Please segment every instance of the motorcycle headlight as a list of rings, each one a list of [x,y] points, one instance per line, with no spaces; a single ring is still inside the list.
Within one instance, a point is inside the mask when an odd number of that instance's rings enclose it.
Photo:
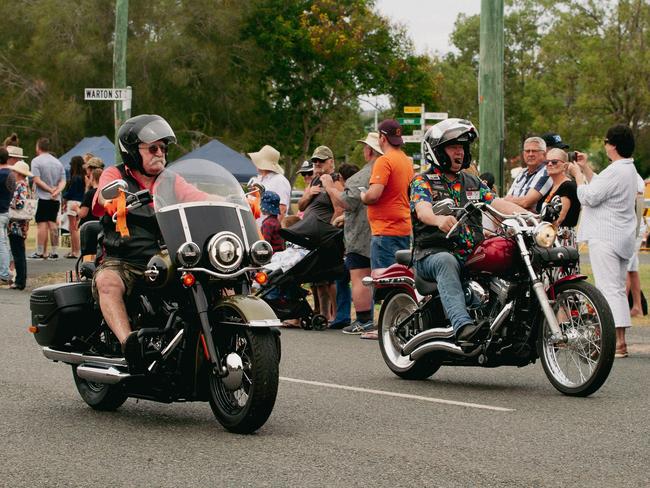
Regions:
[[[200,261],[201,257],[201,251],[199,247],[196,243],[192,242],[186,242],[179,247],[176,254],[177,259],[180,264],[185,267],[191,267],[196,265]]]
[[[240,239],[234,233],[225,231],[219,233],[212,237],[208,244],[208,253],[211,264],[221,272],[230,272],[236,270],[242,262],[244,254],[243,249],[243,245]]]
[[[271,244],[264,240],[257,241],[251,246],[250,253],[251,260],[258,266],[262,266],[270,262],[271,258],[273,254],[273,250]]]
[[[547,222],[542,222],[537,225],[534,231],[534,238],[536,243],[541,247],[547,248],[553,246],[557,233],[557,232],[553,225]]]

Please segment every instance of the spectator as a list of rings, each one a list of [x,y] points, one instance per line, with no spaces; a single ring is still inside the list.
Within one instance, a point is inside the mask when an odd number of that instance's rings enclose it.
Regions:
[[[9,288],[23,290],[26,285],[26,274],[27,270],[26,263],[25,241],[27,237],[29,228],[29,219],[21,219],[12,217],[9,222],[8,235],[9,233],[9,241],[14,262],[16,274],[14,282]],[[23,161],[17,161],[11,168],[15,174],[16,180],[16,186],[11,204],[11,208],[18,211],[23,210],[26,204],[26,200],[31,198],[31,192],[26,178],[33,176],[29,169],[29,166]]]
[[[86,186],[85,177],[84,162],[82,156],[75,156],[71,158],[70,167],[70,178],[68,187],[63,196],[63,210],[67,212],[71,245],[71,252],[65,255],[66,258],[78,258],[80,251],[80,243],[78,213],[85,191]]]
[[[611,164],[599,174],[595,174],[589,164],[586,154],[577,152],[576,166],[580,171],[576,171],[577,194],[583,210],[582,222],[578,230],[578,240],[588,243],[590,260],[596,286],[604,295],[611,308],[616,328],[616,358],[624,358],[628,356],[625,334],[626,328],[631,327],[631,322],[625,287],[627,267],[630,259],[634,255],[637,229],[635,206],[637,190],[637,174],[632,157],[635,145],[634,137],[630,128],[624,125],[615,125],[608,130],[604,142],[606,152]]]
[[[60,205],[59,201],[61,192],[66,185],[65,171],[61,162],[50,153],[50,141],[46,138],[42,138],[37,141],[36,148],[37,155],[32,161],[32,172],[34,176],[34,181],[38,203],[35,219],[37,226],[37,250],[29,257],[33,259],[58,258],[57,250],[58,244],[58,226],[57,221]],[[51,251],[48,256],[47,252],[48,233],[51,244]]]
[[[555,133],[547,133],[542,136],[542,138],[545,142],[547,151],[551,149],[556,148],[564,150],[568,149],[570,147],[568,144],[564,143],[560,135]]]
[[[645,203],[644,200],[645,184],[642,178],[637,173],[637,195],[635,205],[637,225],[637,238],[635,244],[635,251],[633,256],[630,260],[627,268],[626,293],[628,296],[628,303],[631,296],[632,302],[630,312],[631,317],[641,316],[644,315],[641,286],[639,272],[639,257],[638,255],[646,230],[645,220],[643,215]]]
[[[303,179],[305,183],[305,188],[308,188],[312,181],[314,176],[314,167],[312,161],[304,161],[298,171],[298,174],[302,175]]]
[[[84,156],[84,161],[83,168],[87,179],[86,182],[86,189],[91,188],[87,185],[92,181],[91,174],[95,169],[99,169],[103,170],[105,166],[102,159],[94,156],[86,159]]]
[[[567,162],[567,153],[561,149],[553,148],[548,151],[546,165],[547,172],[552,183],[552,187],[544,201],[545,204],[551,201],[552,198],[557,195],[561,198],[562,206],[560,214],[553,224],[562,231],[558,233],[562,237],[563,245],[575,247],[575,236],[574,229],[577,224],[581,209],[581,205],[577,197],[577,185],[567,175],[568,168],[572,168],[574,165]]]
[[[384,154],[377,159],[372,168],[368,192],[361,192],[361,201],[367,205],[367,214],[372,234],[371,243],[371,268],[374,273],[395,263],[395,251],[402,249],[408,249],[410,245],[411,224],[408,193],[409,185],[414,173],[411,159],[400,149],[403,143],[401,126],[394,119],[386,119],[379,126],[379,147]]]
[[[23,149],[15,145],[7,145],[6,148],[8,152],[9,156],[8,163],[9,166],[13,166],[17,162],[24,160],[28,158],[23,154]]]
[[[546,143],[542,138],[536,137],[531,137],[525,140],[523,148],[523,155],[526,168],[518,174],[507,194],[504,198],[530,211],[539,212],[543,203],[543,199],[551,189],[552,183],[548,176],[544,162],[546,158]]]
[[[252,178],[249,182],[249,186],[256,183],[261,184],[267,190],[273,191],[279,195],[280,199],[280,209],[279,220],[281,221],[287,213],[291,200],[291,185],[284,175],[284,170],[279,164],[280,154],[276,149],[269,145],[265,145],[260,151],[248,154],[258,170],[258,176]]]
[[[8,164],[9,154],[6,148],[0,146],[0,284],[9,285],[13,283],[9,267],[10,261],[10,248],[8,236],[9,208],[13,197],[16,184],[16,179],[15,174],[10,168]]]
[[[86,186],[88,189],[85,193],[79,208],[78,214],[79,220],[79,228],[86,222],[99,220],[100,219],[92,214],[91,209],[93,200],[99,184],[99,180],[103,170],[100,168],[94,168],[90,174],[90,176],[86,176]]]
[[[490,172],[485,172],[479,176],[480,180],[496,195],[498,193],[497,189],[495,185],[495,176]]]
[[[270,243],[274,252],[278,252],[284,250],[284,241],[280,235],[281,226],[278,217],[280,210],[280,198],[278,194],[272,191],[265,191],[261,199],[261,203],[260,207],[262,215],[262,222],[260,228],[262,234],[265,240]]]

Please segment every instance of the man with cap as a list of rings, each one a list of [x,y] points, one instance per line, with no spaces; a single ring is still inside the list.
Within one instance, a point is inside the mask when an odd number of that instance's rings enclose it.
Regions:
[[[274,252],[279,252],[284,250],[284,241],[280,235],[281,225],[278,219],[280,208],[280,198],[278,194],[273,191],[266,190],[261,199],[260,209],[262,214],[262,222],[260,226],[260,230],[265,240],[270,243]]]
[[[403,144],[401,125],[395,120],[387,118],[379,126],[379,145],[384,154],[378,158],[373,166],[368,191],[360,193],[362,202],[367,205],[368,218],[372,232],[371,247],[371,267],[373,272],[388,267],[395,262],[395,251],[410,248],[411,221],[408,192],[409,185],[414,174],[412,160],[400,149]]]
[[[0,147],[0,284],[9,285],[13,283],[9,268],[10,260],[10,249],[8,235],[9,209],[16,185],[16,178],[14,173],[8,164],[9,156],[7,149]]]
[[[280,198],[280,209],[279,218],[280,222],[285,216],[290,205],[291,197],[291,184],[284,175],[284,169],[279,165],[280,153],[270,145],[266,145],[257,152],[247,153],[258,170],[258,176],[254,177],[249,181],[249,185],[256,184],[261,184],[267,190],[275,192]]]
[[[556,148],[564,150],[568,149],[570,146],[564,142],[559,134],[555,133],[547,133],[542,136],[542,139],[546,142],[547,151],[553,148]]]

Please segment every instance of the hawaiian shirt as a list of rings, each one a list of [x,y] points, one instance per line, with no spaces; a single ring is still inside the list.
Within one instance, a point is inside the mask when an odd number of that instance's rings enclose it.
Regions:
[[[432,204],[435,202],[448,197],[452,198],[456,206],[461,206],[461,182],[458,180],[450,180],[440,171],[435,168],[432,174],[438,175],[440,180],[447,187],[447,194],[440,194],[440,192],[433,190],[427,174],[420,174],[415,176],[410,185],[410,209],[414,214],[417,203],[424,201]],[[456,247],[452,252],[459,260],[464,261],[471,252],[475,244],[475,240],[474,235],[469,225],[463,225],[455,235],[451,237],[455,241]],[[470,196],[468,191],[468,198],[472,201],[490,203],[494,200],[495,196],[492,192],[485,184],[481,182],[478,190],[478,194]]]
[[[23,180],[24,181],[17,181],[11,205],[10,207],[20,211],[25,205],[25,200],[31,198],[31,193],[27,182]],[[8,234],[22,236],[25,240],[27,237],[29,226],[29,221],[25,220],[18,220],[10,219],[8,226]]]

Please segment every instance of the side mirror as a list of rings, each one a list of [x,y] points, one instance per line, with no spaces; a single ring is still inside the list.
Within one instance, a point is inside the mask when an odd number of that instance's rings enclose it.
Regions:
[[[106,200],[111,200],[115,198],[119,195],[119,190],[126,191],[128,187],[127,182],[121,179],[117,180],[113,181],[108,184],[103,188],[102,187],[101,193],[102,197]]]
[[[442,215],[444,216],[453,214],[455,209],[454,210],[455,203],[451,198],[447,198],[434,203],[432,209],[434,214],[438,215]]]

